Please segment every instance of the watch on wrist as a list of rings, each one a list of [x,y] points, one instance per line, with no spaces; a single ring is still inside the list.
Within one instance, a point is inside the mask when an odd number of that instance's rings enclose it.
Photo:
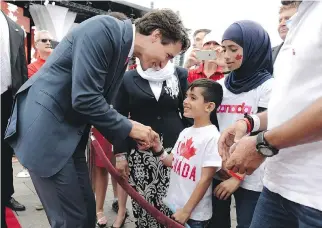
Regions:
[[[164,152],[164,148],[162,147],[161,151],[157,152],[153,152],[153,157],[160,157]]]
[[[256,143],[256,148],[258,153],[259,153],[265,157],[271,157],[277,154],[278,154],[279,150],[268,143],[265,138],[264,135],[267,131],[262,131],[264,132],[260,132],[257,136]]]

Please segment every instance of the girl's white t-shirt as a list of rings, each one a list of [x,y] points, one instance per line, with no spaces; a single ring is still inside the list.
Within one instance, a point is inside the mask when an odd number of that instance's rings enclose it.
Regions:
[[[223,99],[222,104],[218,107],[217,111],[217,115],[219,127],[221,132],[232,125],[238,120],[244,118],[244,113],[253,114],[258,113],[258,107],[267,108],[273,86],[274,80],[273,78],[266,81],[261,85],[254,89],[250,91],[239,94],[235,94],[229,91],[226,87],[224,81],[225,79],[218,81],[223,87]],[[254,191],[261,192],[263,188],[263,183],[264,169],[265,163],[263,163],[252,175],[246,176],[244,180],[240,186],[245,189]]]
[[[215,167],[220,168],[222,164],[222,160],[218,152],[218,140],[220,135],[215,125],[210,125],[199,128],[190,127],[185,129],[181,132],[177,141],[172,151],[173,157],[172,168],[170,178],[170,183],[167,195],[165,201],[171,203],[175,210],[183,208],[191,196],[201,178],[202,167]],[[204,196],[193,211],[190,218],[199,221],[205,221],[210,219],[212,215],[212,187],[211,184]]]

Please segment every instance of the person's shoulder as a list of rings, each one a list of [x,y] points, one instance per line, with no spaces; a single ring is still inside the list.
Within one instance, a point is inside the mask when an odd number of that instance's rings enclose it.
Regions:
[[[136,69],[132,70],[129,70],[124,73],[123,79],[123,83],[126,84],[133,85],[133,81],[135,77],[140,77]]]
[[[209,133],[209,138],[212,139],[218,139],[220,136],[220,134],[217,127],[216,126],[212,124],[213,125],[209,125],[209,126],[206,130],[207,133]]]
[[[275,79],[276,78],[271,78],[267,80],[258,87],[257,86],[257,90],[260,92],[262,92],[266,93],[268,91],[272,90],[274,85]]]
[[[198,134],[202,137],[202,139],[206,141],[210,141],[214,139],[218,139],[220,135],[220,134],[216,126],[212,124],[210,125],[209,125],[205,127],[201,128],[198,130]]]
[[[188,70],[182,67],[180,67],[176,66],[175,69],[177,73],[179,79],[183,79],[186,80],[188,76]]]
[[[129,70],[124,73],[124,79],[134,78],[132,77],[136,76],[140,76],[139,75],[136,69],[132,70]]]
[[[106,15],[98,15],[93,17],[92,17],[84,21],[74,28],[76,29],[73,30],[74,34],[75,32],[87,34],[91,34],[95,36],[97,36],[97,32],[100,32],[101,35],[101,33],[104,28],[105,33],[113,33],[114,36],[119,33],[121,34],[123,30],[124,22],[116,19],[116,18]],[[104,38],[105,40],[105,36],[103,36]],[[99,38],[101,37],[96,37]]]
[[[188,128],[184,128],[180,133],[180,135],[184,135],[188,133],[186,132],[192,131],[190,130],[194,127],[186,127]]]
[[[9,17],[5,15],[6,20],[7,18],[8,26],[10,27],[16,31],[18,31],[19,35],[23,37],[24,37],[25,33],[24,31],[19,24],[18,24]]]
[[[225,76],[224,78],[220,78],[222,79],[215,81],[218,83],[224,88],[222,89],[226,89],[225,82]]]

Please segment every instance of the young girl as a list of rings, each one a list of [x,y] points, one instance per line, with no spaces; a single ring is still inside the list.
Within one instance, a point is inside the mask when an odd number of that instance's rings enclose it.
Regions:
[[[194,120],[194,125],[182,131],[171,153],[169,154],[165,152],[159,139],[156,139],[152,149],[155,156],[160,156],[160,160],[167,166],[172,167],[170,179],[170,184],[165,201],[171,204],[175,210],[172,218],[182,224],[186,223],[192,228],[203,228],[207,226],[212,215],[212,194],[211,183],[216,171],[221,167],[222,161],[218,153],[217,141],[219,138],[219,133],[217,127],[213,125],[211,119],[217,123],[215,109],[221,104],[223,93],[221,85],[209,79],[199,79],[190,84],[187,92],[187,96],[183,103],[184,107],[184,116]]]
[[[218,120],[220,131],[223,131],[229,127],[238,120],[243,119],[245,113],[250,115],[266,110],[270,96],[274,81],[272,77],[273,68],[270,39],[268,33],[258,23],[251,21],[245,20],[236,22],[229,26],[224,33],[222,41],[222,46],[225,53],[225,58],[227,66],[231,72],[225,79],[218,81],[223,87],[223,100],[217,111]],[[237,228],[249,228],[250,226],[256,204],[263,188],[262,179],[264,166],[263,165],[251,175],[244,178],[240,176],[236,175],[222,181],[214,178],[213,217],[211,221],[211,227],[230,228],[231,226],[230,221],[231,195],[234,194],[236,204],[237,224]]]

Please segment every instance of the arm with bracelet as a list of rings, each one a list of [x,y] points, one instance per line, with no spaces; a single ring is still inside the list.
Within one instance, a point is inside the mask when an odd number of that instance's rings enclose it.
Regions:
[[[156,139],[155,141],[155,145],[152,148],[153,156],[156,157],[160,157],[160,159],[165,166],[170,167],[172,166],[173,154],[170,152],[169,154],[168,152],[164,150],[162,143],[161,144],[160,139]]]

